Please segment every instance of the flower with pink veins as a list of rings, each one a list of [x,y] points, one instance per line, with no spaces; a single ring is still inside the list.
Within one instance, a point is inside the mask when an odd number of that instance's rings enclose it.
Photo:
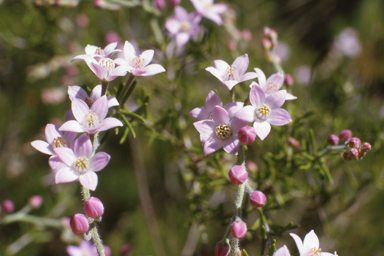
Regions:
[[[76,140],[74,142],[71,148],[56,148],[55,152],[60,159],[65,165],[56,172],[55,179],[55,183],[66,183],[78,180],[80,181],[81,185],[93,191],[96,189],[98,181],[97,172],[101,170],[108,164],[110,157],[107,153],[103,152],[99,152],[92,156],[93,149],[91,141],[88,137],[88,135],[84,133]]]
[[[334,254],[326,252],[322,252],[320,247],[319,246],[319,240],[317,236],[313,230],[311,230],[305,237],[303,242],[297,234],[291,233],[290,234],[295,241],[296,245],[297,245],[300,255],[301,256],[337,256],[337,252],[334,252]]]
[[[271,124],[277,126],[281,126],[286,124],[292,121],[289,113],[286,110],[279,108],[284,104],[286,96],[286,90],[281,90],[272,94],[268,98],[262,89],[258,86],[253,86],[250,92],[249,99],[252,105],[244,107],[235,113],[235,118],[245,121],[249,123],[254,122],[253,126],[257,134],[261,140],[264,140],[270,132],[271,128]]]
[[[256,78],[257,76],[256,72],[251,72],[245,73],[248,67],[249,63],[249,59],[247,54],[246,54],[239,57],[234,61],[232,65],[229,64],[222,60],[214,60],[215,67],[207,67],[206,70],[216,77],[230,90],[237,84],[241,82]]]
[[[76,98],[72,100],[72,112],[76,120],[70,120],[64,123],[59,129],[61,131],[82,132],[86,132],[90,134],[103,131],[120,126],[123,126],[122,122],[116,118],[112,117],[106,118],[108,111],[108,101],[106,96],[104,95],[92,104],[91,109],[85,102],[81,100]]]
[[[178,47],[182,47],[189,41],[190,37],[195,36],[201,31],[198,25],[202,17],[196,13],[188,13],[184,8],[180,6],[175,6],[175,16],[170,18],[166,21],[165,26],[170,33],[176,38],[176,43]]]
[[[291,256],[291,255],[286,245],[283,246],[276,251],[273,255],[274,256]]]
[[[278,91],[282,86],[284,82],[284,72],[282,71],[276,73],[272,75],[267,79],[264,73],[261,69],[257,68],[254,68],[257,74],[259,84],[255,83],[257,82],[252,82],[250,86],[251,87],[255,85],[257,85],[261,87],[265,93],[267,97],[272,94]],[[298,98],[289,93],[286,93],[286,100],[293,100]]]
[[[31,142],[31,145],[37,150],[45,154],[52,155],[56,155],[54,151],[54,148],[63,147],[70,147],[75,138],[76,138],[77,134],[76,132],[69,132],[69,131],[63,134],[57,127],[56,125],[52,124],[47,124],[45,128],[45,135],[46,141],[38,140]]]
[[[191,1],[195,8],[198,13],[204,17],[213,21],[218,25],[222,25],[223,23],[222,19],[220,15],[226,11],[227,11],[228,7],[227,5],[222,3],[217,4],[213,4],[214,0],[191,0]]]
[[[158,64],[154,64],[148,65],[152,60],[154,55],[154,50],[146,50],[137,56],[134,48],[132,44],[125,40],[124,49],[124,58],[119,58],[115,59],[115,63],[121,67],[126,67],[130,73],[131,73],[135,76],[150,76],[166,71],[162,66]]]
[[[67,252],[69,255],[70,256],[98,256],[97,250],[95,245],[93,245],[90,241],[86,241],[82,240],[82,241],[80,244],[80,246],[75,246],[71,245],[67,246]]]
[[[95,59],[97,61],[101,59],[102,58],[109,58],[114,54],[121,51],[120,49],[115,49],[117,45],[117,42],[116,42],[108,44],[104,49],[99,48],[101,47],[90,45],[88,44],[85,48],[85,55],[81,55],[75,56],[72,60],[72,61],[78,59],[83,59],[87,57],[91,57]]]
[[[236,118],[231,119],[228,111],[220,106],[215,106],[212,112],[212,120],[204,120],[193,123],[195,127],[201,135],[202,133],[206,139],[204,143],[204,154],[205,156],[223,147],[224,151],[228,153],[237,155],[240,143],[237,137],[238,130],[249,123]]]
[[[90,96],[88,96],[87,92],[83,89],[80,87],[75,85],[73,86],[68,86],[68,94],[71,101],[76,98],[81,100],[87,103],[88,106],[91,107],[93,103],[101,97],[102,89],[102,87],[100,83],[99,85],[95,86],[91,92]],[[116,98],[112,96],[107,96],[108,102],[108,108],[115,107],[113,106],[118,106],[119,104]]]

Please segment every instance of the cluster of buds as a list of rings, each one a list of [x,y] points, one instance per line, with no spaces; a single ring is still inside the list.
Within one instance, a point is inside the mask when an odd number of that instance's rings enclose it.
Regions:
[[[28,203],[26,207],[24,207],[22,211],[25,212],[29,211],[33,209],[39,209],[43,202],[43,198],[39,195],[34,195],[29,198]],[[0,206],[0,214],[2,210],[6,213],[11,213],[15,211],[15,206],[13,201],[8,199],[2,202]]]

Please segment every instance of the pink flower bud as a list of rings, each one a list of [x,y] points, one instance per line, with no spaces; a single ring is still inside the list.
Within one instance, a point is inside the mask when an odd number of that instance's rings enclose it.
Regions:
[[[249,126],[243,126],[238,132],[238,138],[241,143],[245,145],[249,145],[249,144],[253,143],[256,137],[257,136],[255,131],[253,127]]]
[[[359,138],[355,137],[351,138],[347,143],[347,144],[350,148],[354,148],[356,149],[360,148],[361,144],[361,140]]]
[[[108,31],[105,35],[105,40],[108,44],[116,42],[121,42],[121,38],[120,37],[116,32],[112,31]]]
[[[232,235],[236,238],[242,239],[246,234],[247,232],[247,227],[246,223],[245,223],[239,218],[238,218],[232,223],[231,228]]]
[[[105,256],[111,256],[111,250],[109,246],[105,245],[104,246]]]
[[[250,204],[254,207],[257,208],[264,206],[264,205],[266,201],[266,197],[263,192],[255,190],[250,196],[249,199]]]
[[[227,47],[231,50],[236,50],[237,48],[237,42],[233,40],[229,40],[227,43]]]
[[[239,185],[244,183],[247,179],[248,178],[248,174],[244,167],[240,165],[235,165],[230,169],[229,174],[230,182],[235,185]]]
[[[215,256],[228,256],[231,248],[229,244],[229,242],[228,238],[217,243],[215,250]]]
[[[345,129],[347,130],[342,130],[339,135],[339,138],[341,142],[345,142],[351,138],[352,136],[352,131],[350,130]]]
[[[250,30],[246,29],[245,29],[241,32],[241,36],[244,41],[250,41],[252,38],[252,32]]]
[[[361,151],[366,153],[367,152],[371,151],[372,147],[370,143],[364,142],[361,147]]]
[[[289,74],[287,74],[285,75],[284,84],[287,85],[289,87],[293,86],[294,82],[294,81],[293,77]]]
[[[165,5],[166,4],[164,0],[155,0],[155,4],[157,9],[161,10],[164,9]]]
[[[43,202],[43,198],[39,195],[35,195],[29,198],[29,203],[32,207],[36,209],[40,208]]]
[[[130,254],[131,250],[131,247],[127,244],[123,245],[120,249],[120,255],[124,255],[123,256]]]
[[[13,201],[9,200],[4,200],[6,201],[3,201],[2,205],[5,212],[8,213],[12,213],[14,210],[14,205]]]
[[[289,145],[293,147],[294,147],[299,150],[301,149],[301,145],[300,142],[295,139],[296,138],[291,137],[290,138],[289,137],[287,141],[288,145]]]
[[[97,218],[103,215],[104,211],[104,207],[103,204],[100,199],[99,199],[95,197],[89,197],[84,203],[84,210],[87,215],[92,218]]]
[[[344,160],[348,161],[352,160],[352,155],[351,157],[350,151],[346,151],[344,152],[343,152],[342,156]]]
[[[71,228],[74,234],[82,234],[87,232],[89,228],[89,224],[88,219],[84,214],[77,213],[71,218],[70,223]]]
[[[249,159],[246,163],[246,167],[249,171],[254,172],[258,170],[258,167],[256,163],[250,160]]]
[[[70,228],[70,218],[68,217],[63,217],[61,220],[62,226],[68,228]]]
[[[96,8],[103,8],[104,4],[104,0],[95,0],[94,3],[93,3]]]
[[[335,145],[337,145],[339,142],[339,138],[338,136],[334,134],[330,134],[327,140],[327,143],[332,146]]]
[[[80,27],[84,28],[88,26],[89,22],[89,20],[86,14],[82,13],[81,13],[76,16],[76,24]]]
[[[168,0],[168,3],[173,7],[179,5],[181,2],[181,0]]]
[[[352,148],[350,151],[350,155],[352,159],[358,159],[359,155],[359,151],[355,148]]]
[[[272,44],[270,40],[266,38],[263,38],[262,41],[262,45],[264,49],[269,50],[272,48]]]

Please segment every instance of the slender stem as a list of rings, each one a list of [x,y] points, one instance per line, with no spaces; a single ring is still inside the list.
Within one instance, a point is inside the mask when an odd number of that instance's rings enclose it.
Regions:
[[[108,88],[109,82],[104,80],[101,81],[102,85],[102,95],[101,93],[102,97],[104,95],[106,95]]]
[[[320,151],[318,155],[319,157],[324,155],[330,151],[342,151],[347,149],[348,147],[345,145],[336,145],[334,146],[329,146],[325,147],[322,151]]]
[[[31,223],[39,225],[49,226],[50,227],[61,228],[63,227],[61,219],[56,219],[43,217],[39,217],[30,215],[20,212],[15,212],[17,213],[10,214],[4,217],[2,221],[0,223],[3,224],[9,224],[15,222],[24,222]]]
[[[117,99],[120,104],[120,108],[121,107],[123,106],[125,102],[120,102],[124,96],[126,94],[132,83],[135,78],[135,76],[131,74],[130,74],[126,83],[120,94],[120,95],[117,96]]]
[[[231,102],[235,102],[235,95],[234,88],[236,87],[233,87],[230,91],[230,100]]]
[[[249,184],[248,180],[247,180],[243,183],[245,184],[245,188],[249,194],[251,194],[255,191],[254,190]]]

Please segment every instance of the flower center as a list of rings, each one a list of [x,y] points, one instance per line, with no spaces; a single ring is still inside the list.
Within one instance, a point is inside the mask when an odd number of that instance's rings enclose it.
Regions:
[[[115,67],[115,64],[112,59],[107,58],[103,58],[99,60],[99,65],[103,68],[108,71],[108,73],[112,71]]]
[[[321,256],[321,248],[316,249],[316,247],[315,247],[313,248],[312,249],[312,254],[311,252],[310,256]]]
[[[278,85],[273,82],[275,81],[269,81],[267,85],[266,86],[266,91],[265,93],[267,94],[271,94],[277,91],[278,89]]]
[[[95,54],[102,55],[103,55],[103,51],[100,47],[95,50]]]
[[[181,28],[182,31],[187,31],[190,27],[190,23],[186,21],[184,21],[183,23],[182,21]]]
[[[75,161],[74,166],[75,170],[79,173],[82,174],[86,173],[88,169],[88,165],[89,163],[88,158],[84,157],[78,157],[77,161]]]
[[[228,124],[219,124],[215,129],[216,134],[220,139],[224,140],[230,138],[232,136],[232,132],[231,129]]]
[[[86,103],[90,108],[94,102],[91,98],[86,97],[85,100]]]
[[[67,143],[66,143],[65,139],[62,138],[62,137],[58,137],[54,139],[52,143],[52,147],[55,148],[63,147],[67,147]]]
[[[225,79],[228,80],[235,80],[235,76],[236,74],[235,72],[237,71],[236,67],[235,67],[231,65],[231,66],[226,69],[225,75]]]
[[[256,114],[257,118],[258,118],[262,120],[268,119],[267,118],[270,114],[271,113],[271,109],[265,104],[264,105],[256,110]]]
[[[132,66],[136,69],[140,69],[144,67],[144,58],[140,57],[142,56],[140,55],[136,57],[132,60]]]
[[[98,127],[100,122],[99,121],[98,116],[90,110],[88,114],[86,114],[83,121],[83,125],[88,128],[94,128]]]

